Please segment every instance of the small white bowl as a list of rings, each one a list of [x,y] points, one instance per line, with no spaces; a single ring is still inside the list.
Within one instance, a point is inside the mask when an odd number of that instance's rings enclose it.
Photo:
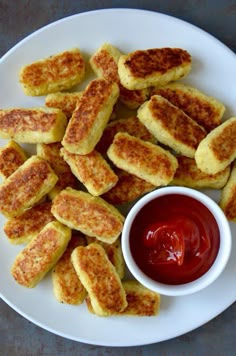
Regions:
[[[201,290],[207,287],[217,279],[224,269],[228,261],[230,255],[232,240],[230,226],[221,208],[210,198],[206,195],[196,190],[190,188],[178,187],[173,186],[169,187],[160,188],[146,195],[137,202],[130,210],[126,218],[122,234],[122,249],[125,261],[128,268],[134,277],[142,284],[148,288],[163,295],[176,296],[191,294]],[[191,282],[176,285],[160,283],[146,275],[139,267],[136,263],[130,249],[130,230],[137,214],[151,201],[165,195],[174,195],[172,194],[184,195],[195,199],[207,207],[209,211],[213,214],[218,225],[220,236],[220,244],[217,256],[214,262],[205,274]]]

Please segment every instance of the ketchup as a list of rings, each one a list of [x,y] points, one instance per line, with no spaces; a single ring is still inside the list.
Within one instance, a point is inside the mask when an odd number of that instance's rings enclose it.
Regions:
[[[130,236],[130,246],[133,257],[137,264],[143,272],[151,278],[159,282],[166,284],[182,284],[190,282],[200,277],[207,272],[215,260],[219,249],[220,239],[219,229],[216,221],[212,213],[201,203],[193,198],[179,194],[172,194],[159,197],[145,205],[137,215],[131,227]]]

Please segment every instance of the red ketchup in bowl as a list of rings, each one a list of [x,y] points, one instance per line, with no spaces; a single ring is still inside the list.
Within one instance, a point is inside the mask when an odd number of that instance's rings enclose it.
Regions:
[[[131,252],[136,263],[145,274],[154,280],[166,284],[172,284],[174,285],[187,283],[195,280],[205,274],[215,261],[219,249],[220,239],[219,229],[216,221],[213,215],[205,205],[191,197],[179,194],[171,194],[156,198],[143,207],[134,219],[130,232],[130,246]]]

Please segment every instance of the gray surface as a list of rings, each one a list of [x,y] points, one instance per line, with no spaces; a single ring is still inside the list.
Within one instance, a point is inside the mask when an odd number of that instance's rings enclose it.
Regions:
[[[199,355],[203,356],[214,355],[236,355],[236,303],[216,318],[200,328],[180,337],[164,342],[147,346],[128,348],[112,348],[87,345],[68,340],[52,334],[36,326],[19,315],[0,299],[0,355],[24,356],[31,355],[154,355]],[[156,11],[174,16],[194,24],[212,34],[223,42],[236,53],[236,34],[235,30],[236,14],[236,1],[221,1],[217,0],[179,1],[170,0],[162,1],[141,0],[119,1],[92,1],[39,1],[35,0],[25,1],[0,0],[0,57],[21,39],[41,27],[63,17],[82,12],[96,9],[116,7],[138,8]]]

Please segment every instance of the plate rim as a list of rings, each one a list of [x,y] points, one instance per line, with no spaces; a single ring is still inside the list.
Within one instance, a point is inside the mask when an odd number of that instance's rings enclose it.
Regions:
[[[148,15],[165,17],[170,19],[173,21],[179,22],[186,25],[186,26],[191,27],[201,32],[213,40],[218,42],[218,45],[222,46],[226,50],[232,55],[236,56],[236,53],[224,43],[216,37],[202,28],[195,25],[187,21],[171,15],[165,13],[149,10],[143,9],[129,8],[125,8],[121,7],[119,8],[108,8],[92,10],[74,14],[66,16],[51,22],[42,27],[41,27],[29,34],[14,45],[0,58],[0,63],[8,57],[13,51],[19,47],[30,38],[33,37],[39,33],[44,31],[51,27],[60,23],[65,22],[73,18],[80,17],[88,16],[91,14],[110,12],[114,12],[117,13],[118,11],[123,12],[139,12],[145,13]]]
[[[184,20],[171,15],[155,11],[142,9],[130,8],[104,8],[106,9],[101,9],[86,11],[63,17],[37,29],[23,38],[7,51],[0,59],[0,66],[10,55],[31,38],[53,26],[55,26],[61,23],[69,21],[73,18],[77,18],[89,16],[89,15],[98,13],[98,14],[110,12],[119,13],[117,12],[124,13],[130,12],[135,13],[144,13],[151,16],[160,16],[180,24],[183,24],[189,28],[191,27],[215,42],[231,55],[236,61],[236,55],[233,50],[213,35],[201,28]],[[183,333],[177,331],[175,335],[166,337],[158,341],[153,340],[151,341],[140,341],[140,343],[132,343],[127,342],[120,345],[118,343],[104,342],[99,343],[83,338],[79,337],[75,338],[62,332],[60,332],[39,322],[33,318],[29,316],[23,311],[5,298],[0,290],[0,296],[3,301],[20,315],[34,324],[56,335],[75,341],[92,345],[107,346],[117,347],[138,346],[153,344],[172,339],[197,329],[222,313],[231,306],[236,301],[234,300],[218,313],[218,310],[204,320]]]

